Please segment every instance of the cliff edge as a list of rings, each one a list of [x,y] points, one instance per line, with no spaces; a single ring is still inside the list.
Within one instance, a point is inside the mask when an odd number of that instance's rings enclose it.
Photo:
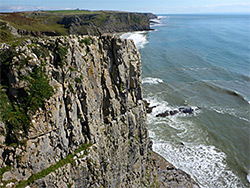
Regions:
[[[141,64],[140,55],[132,41],[113,37],[75,36],[66,36],[29,39],[23,42],[18,47],[2,44],[0,51],[1,55],[0,61],[1,65],[0,110],[1,114],[0,129],[0,186],[19,187],[56,187],[60,188],[73,187],[188,187],[199,187],[186,173],[179,171],[157,155],[152,152],[152,143],[149,139],[146,120],[146,110],[142,97],[141,74]]]
[[[79,35],[94,35],[99,36],[106,33],[128,32],[133,31],[141,31],[150,30],[150,19],[154,19],[158,17],[151,13],[141,13],[110,11],[99,11],[77,10],[63,10],[59,11],[44,11],[24,12],[4,13],[0,13],[0,42],[8,42],[31,36],[39,37],[44,36],[59,36],[72,34]]]

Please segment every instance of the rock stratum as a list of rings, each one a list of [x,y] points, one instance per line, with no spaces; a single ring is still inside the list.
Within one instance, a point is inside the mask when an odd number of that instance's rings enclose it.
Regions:
[[[1,65],[0,110],[1,114],[0,129],[0,187],[46,187],[65,188],[70,187],[74,188],[85,187],[122,187],[126,188],[151,187],[199,187],[188,174],[175,168],[161,157],[152,151],[152,143],[148,135],[146,116],[146,106],[142,99],[141,70],[141,64],[140,55],[132,41],[109,36],[79,36],[72,35],[66,36],[38,38],[26,40],[16,47],[5,44],[1,45]]]

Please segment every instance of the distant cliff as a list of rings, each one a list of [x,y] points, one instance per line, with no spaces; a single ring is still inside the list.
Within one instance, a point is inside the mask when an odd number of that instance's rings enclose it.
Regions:
[[[62,36],[27,40],[16,47],[2,44],[0,51],[1,74],[0,97],[0,186],[21,187],[56,187],[60,188],[75,187],[127,187],[198,187],[188,175],[174,167],[152,151],[152,143],[149,138],[147,129],[145,104],[142,99],[141,74],[141,59],[133,41],[110,37],[78,36]]]
[[[157,17],[151,13],[134,13],[126,12],[104,11],[92,11],[70,10],[69,11],[65,10],[66,11],[46,11],[26,12],[4,13],[0,13],[0,27],[1,33],[0,42],[5,42],[19,35],[21,36],[25,36],[29,35],[34,36],[55,36],[73,34],[81,35],[85,34],[96,35],[98,36],[105,33],[124,32],[135,31],[150,30],[150,19]]]

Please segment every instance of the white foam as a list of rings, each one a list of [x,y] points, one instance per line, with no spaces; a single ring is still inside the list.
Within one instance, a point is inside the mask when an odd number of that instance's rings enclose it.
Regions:
[[[247,176],[247,180],[250,184],[250,172]]]
[[[161,21],[158,19],[151,19],[149,20],[155,23],[159,23],[160,25]]]
[[[147,77],[142,79],[142,84],[156,84],[163,83],[163,80],[158,78]]]
[[[157,26],[161,26],[162,25],[161,18],[160,20],[158,16],[156,19],[150,19],[150,27]]]
[[[246,118],[242,117],[241,117],[238,115],[236,113],[234,109],[230,109],[222,108],[217,107],[217,108],[215,107],[214,107],[210,108],[210,109],[220,114],[228,114],[235,117],[247,122],[250,123],[250,120]]]
[[[178,168],[182,169],[189,174],[203,187],[243,187],[243,186],[239,178],[231,171],[227,165],[226,160],[226,155],[221,151],[214,146],[200,145],[189,144],[185,143],[184,146],[179,144],[174,145],[166,142],[158,141],[159,142],[154,142],[153,149],[154,150],[162,155],[174,165]]]
[[[141,31],[139,32],[133,32],[125,33],[120,36],[120,38],[125,39],[131,39],[133,40],[135,44],[138,49],[144,48],[147,43],[148,43],[147,36],[148,32],[146,31],[141,32]]]

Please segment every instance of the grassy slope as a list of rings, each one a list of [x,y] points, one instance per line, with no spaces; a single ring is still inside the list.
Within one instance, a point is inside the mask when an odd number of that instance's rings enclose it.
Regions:
[[[53,11],[46,11],[24,12],[4,13],[0,13],[0,42],[7,42],[11,43],[17,40],[20,42],[25,35],[25,39],[30,35],[36,36],[51,35],[66,35],[73,32],[78,33],[86,34],[89,26],[93,24],[99,28],[110,29],[108,23],[118,27],[121,26],[121,28],[125,27],[130,24],[134,24],[141,25],[145,24],[145,19],[142,18],[142,15],[130,15],[128,16],[119,14],[126,12],[108,11],[99,11],[77,10],[57,10]],[[17,37],[13,35],[10,30],[6,25],[6,23],[10,23],[9,24],[23,33],[22,36]],[[71,20],[75,18],[72,17],[77,16],[81,17],[81,21],[83,21],[79,27],[78,25],[72,26]],[[71,30],[69,33],[69,28]],[[122,26],[120,25],[125,24]]]
[[[67,29],[63,27],[65,26],[57,23],[63,16],[68,15],[83,15],[81,14],[87,15],[96,14],[98,15],[103,14],[103,15],[108,13],[110,12],[98,11],[97,11],[75,10],[59,10],[55,11],[46,11],[26,12],[4,13],[0,13],[0,42],[6,42],[11,41],[16,38],[11,34],[11,33],[6,26],[6,22],[11,24],[13,26],[18,29],[29,31],[42,32],[53,32],[57,34],[58,35],[66,35],[67,33]]]

